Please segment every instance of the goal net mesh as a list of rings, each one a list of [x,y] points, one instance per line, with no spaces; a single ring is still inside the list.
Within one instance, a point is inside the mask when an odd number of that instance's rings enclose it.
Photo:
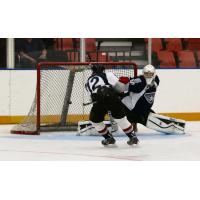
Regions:
[[[91,74],[91,70],[89,66],[90,63],[85,62],[79,63],[62,63],[46,62],[44,63],[39,63],[37,69],[37,81],[36,92],[34,100],[28,114],[20,124],[15,125],[11,131],[11,133],[22,134],[38,134],[42,131],[76,130],[77,128],[78,121],[83,121],[89,119],[89,113],[92,105],[83,106],[84,103],[90,102],[90,99],[85,89],[85,84],[88,78]],[[114,73],[117,77],[123,76],[134,77],[137,73],[137,67],[135,63],[122,63],[118,62],[116,63],[101,63],[106,67],[106,71],[110,71]]]

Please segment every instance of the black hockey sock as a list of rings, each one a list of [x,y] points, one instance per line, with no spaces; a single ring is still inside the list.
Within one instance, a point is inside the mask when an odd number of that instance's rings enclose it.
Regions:
[[[129,132],[131,133],[126,133],[126,134],[129,138],[134,137],[136,136],[134,132]]]
[[[112,136],[108,131],[106,134],[102,135],[105,139],[112,138]]]

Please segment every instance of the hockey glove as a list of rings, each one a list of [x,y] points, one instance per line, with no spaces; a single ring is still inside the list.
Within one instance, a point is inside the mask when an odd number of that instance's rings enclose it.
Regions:
[[[112,88],[104,86],[100,87],[97,91],[97,101],[101,101],[106,99],[106,98],[111,96],[111,94],[112,96],[114,92]]]
[[[130,83],[128,82],[130,81],[128,77],[122,76],[123,77],[119,77],[119,82],[120,82],[124,84]]]

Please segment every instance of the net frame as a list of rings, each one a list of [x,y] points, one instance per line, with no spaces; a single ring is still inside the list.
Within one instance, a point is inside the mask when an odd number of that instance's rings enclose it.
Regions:
[[[70,127],[68,124],[66,127],[66,120],[68,113],[70,102],[72,90],[72,86],[68,88],[67,89],[65,104],[63,107],[64,108],[63,111],[61,118],[63,117],[61,123],[64,122],[59,130],[53,128],[47,127],[42,127],[41,124],[41,71],[43,67],[65,66],[70,66],[70,73],[72,73],[71,77],[69,74],[69,78],[71,78],[70,82],[72,82],[76,72],[80,70],[80,71],[83,70],[89,66],[93,64],[101,64],[105,66],[105,69],[109,69],[109,67],[114,66],[133,66],[134,73],[134,77],[138,76],[137,75],[137,70],[138,68],[136,63],[132,62],[41,62],[37,64],[37,72],[36,91],[36,95],[35,99],[36,103],[36,129],[34,130],[26,130],[26,128],[23,130],[18,130],[14,128],[11,131],[12,134],[20,134],[35,135],[39,135],[41,131],[42,132],[48,131],[48,132],[52,131],[67,130],[77,130],[77,127],[72,126],[74,128],[68,128]],[[29,116],[33,107],[33,103],[30,110],[28,115],[26,116]],[[84,68],[80,66],[85,66]]]

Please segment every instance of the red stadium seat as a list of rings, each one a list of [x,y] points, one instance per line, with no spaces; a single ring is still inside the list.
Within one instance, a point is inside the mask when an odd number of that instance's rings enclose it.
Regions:
[[[170,51],[174,51],[175,52],[183,50],[183,48],[182,43],[180,38],[167,38],[165,39],[166,45],[166,50]]]
[[[70,50],[74,49],[76,50],[80,50],[80,39],[78,38],[63,38],[63,43],[62,41],[64,49],[62,50]],[[85,38],[85,47],[86,51],[96,51],[96,42],[95,38]],[[60,42],[59,43],[60,45]]]
[[[159,51],[158,53],[157,51],[157,56],[160,63],[160,67],[163,68],[176,68],[176,63],[173,52],[167,51]]]
[[[78,62],[80,61],[79,57],[80,59],[79,52],[75,52],[71,51],[73,52],[68,51],[67,53],[68,61],[71,62]]]
[[[74,49],[73,42],[72,38],[59,38],[55,39],[55,49],[61,51],[72,50]]]
[[[156,53],[161,50],[163,50],[163,46],[162,43],[161,38],[152,38],[152,52],[156,52]]]
[[[189,43],[200,43],[200,38],[188,38],[185,40]]]
[[[88,53],[88,61],[95,62],[109,62],[110,60],[109,56],[106,55],[106,53],[98,52],[90,52],[92,53]]]
[[[61,46],[63,51],[69,50],[73,50],[74,49],[73,45],[73,41],[72,38],[63,38],[62,41],[61,45],[63,46]]]
[[[86,38],[85,41],[86,51],[96,51],[96,43],[95,38]]]
[[[193,51],[185,50],[187,51],[181,51],[177,52],[177,54],[179,61],[179,67],[182,68],[193,68],[197,67],[197,63],[196,65],[194,54]]]
[[[187,43],[187,49],[190,50],[200,50],[200,38],[188,38]]]

